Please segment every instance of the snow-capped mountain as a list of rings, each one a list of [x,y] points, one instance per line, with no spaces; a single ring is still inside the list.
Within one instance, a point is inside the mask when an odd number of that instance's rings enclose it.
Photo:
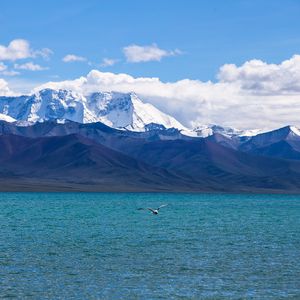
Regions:
[[[144,131],[148,130],[152,127],[162,126],[165,128],[173,128],[188,131],[183,125],[174,118],[162,112],[149,103],[144,103],[135,93],[100,92],[87,95],[81,95],[72,91],[62,90],[44,89],[32,95],[16,97],[0,97],[0,119],[6,118],[6,121],[13,122],[14,120],[24,122],[42,122],[48,120],[69,120],[81,123],[101,122],[113,128],[126,129],[134,131]]]
[[[239,130],[234,128],[228,127],[223,127],[219,125],[211,124],[207,125],[201,125],[197,126],[193,129],[193,133],[194,131],[198,137],[204,137],[202,138],[208,137],[217,133],[226,137],[232,138],[233,137],[239,137],[243,136],[244,137],[257,135],[260,131],[261,130]]]
[[[282,128],[268,132],[263,133],[252,137],[244,142],[242,138],[238,150],[245,152],[251,153],[257,155],[261,155],[273,157],[277,157],[287,159],[300,160],[300,131],[297,127],[293,126],[287,126]]]
[[[208,139],[224,146],[245,151],[251,151],[258,148],[267,146],[284,140],[290,145],[298,149],[300,141],[300,130],[293,126],[289,126],[268,132],[263,132],[259,130],[251,130],[245,131],[217,125],[200,125],[192,130],[185,127],[173,117],[162,112],[152,105],[144,102],[135,93],[100,92],[84,95],[67,90],[44,89],[33,94],[15,97],[10,97],[4,96],[0,97],[0,121],[15,122],[21,126],[26,126],[31,125],[37,122],[43,122],[49,120],[55,120],[56,122],[63,123],[67,120],[73,121],[79,123],[89,123],[100,122],[112,128],[141,132],[156,131],[164,132],[169,129],[168,134],[174,138],[184,135],[190,137],[208,138]],[[172,129],[176,130],[173,132],[169,131]]]
[[[282,128],[281,128],[271,131],[259,134],[250,138],[247,142],[242,145],[243,146],[242,148],[246,150],[250,150],[254,148],[256,149],[257,148],[264,147],[284,141],[289,144],[292,145],[296,142],[296,143],[300,143],[300,131],[297,127],[293,126],[286,126]]]
[[[149,125],[152,124],[157,128],[161,125],[166,128],[176,128],[180,130],[187,130],[184,126],[174,118],[160,111],[152,105],[148,103],[144,103],[136,94],[132,93],[125,94],[121,93],[106,92],[104,93],[93,93],[87,97],[88,110],[94,113],[96,120],[114,128],[125,128],[134,131],[144,131],[150,129]]]
[[[84,97],[71,93],[73,92],[62,90],[55,90],[45,89],[47,90],[42,90],[35,94],[27,96],[11,97],[0,97],[0,113],[21,122],[27,121],[31,123],[36,121],[42,122],[46,120],[57,119],[68,119],[80,122],[83,122],[84,118]]]

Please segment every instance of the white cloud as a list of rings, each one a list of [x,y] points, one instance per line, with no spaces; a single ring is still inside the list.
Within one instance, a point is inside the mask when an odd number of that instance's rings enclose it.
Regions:
[[[0,72],[2,72],[6,70],[7,68],[7,66],[2,62],[0,62]]]
[[[237,66],[233,64],[227,64],[221,67],[217,78],[222,82],[227,83],[237,83],[245,91],[252,93],[256,93],[272,95],[300,93],[300,55],[294,55],[293,57],[278,64],[268,64],[260,60],[251,60],[246,62],[241,66]]]
[[[160,61],[163,57],[172,56],[176,55],[181,53],[181,51],[177,49],[173,51],[169,51],[167,50],[161,49],[155,44],[150,45],[146,46],[141,46],[133,44],[123,48],[123,52],[126,58],[127,62],[135,63],[153,61]]]
[[[10,76],[14,76],[19,75],[19,72],[18,72],[14,70],[8,70],[7,64],[6,66],[3,62],[0,62],[0,73],[1,75]]]
[[[37,57],[39,56],[45,59],[46,60],[50,59],[49,58],[53,53],[53,51],[51,49],[47,48],[42,48],[44,49],[36,50],[33,52],[33,57]]]
[[[9,96],[13,94],[11,90],[9,89],[8,84],[5,80],[0,78],[0,96]]]
[[[69,54],[67,55],[64,57],[63,56],[63,60],[62,58],[63,62],[83,62],[88,60],[85,57],[79,56],[73,54]]]
[[[4,70],[6,71],[0,72],[2,75],[9,76],[16,76],[20,74],[20,72],[13,70]]]
[[[100,66],[103,67],[107,67],[115,65],[118,61],[117,59],[105,58],[102,60],[102,62]]]
[[[32,62],[26,62],[28,63],[20,64],[14,64],[14,68],[18,70],[22,70],[37,71],[47,70],[48,68],[40,66],[39,64],[36,64]]]
[[[32,50],[28,41],[23,39],[16,39],[11,41],[8,45],[9,46],[0,45],[0,60],[4,60],[15,61],[20,59],[24,59],[34,57],[41,56],[44,58],[48,57],[52,52],[50,49],[46,48],[39,50]]]
[[[12,41],[11,41],[7,47],[0,45],[0,60],[10,60],[12,61],[26,58],[31,57],[32,54],[30,48],[29,42],[25,40],[21,39],[16,39]]]
[[[221,67],[218,75],[219,81],[215,83],[210,81],[204,82],[197,80],[184,79],[174,82],[163,82],[158,78],[141,77],[135,78],[127,74],[117,74],[93,70],[86,76],[73,80],[57,82],[49,82],[37,88],[48,87],[69,89],[86,94],[97,91],[110,91],[129,92],[133,91],[140,95],[144,100],[149,102],[166,112],[174,116],[180,121],[188,126],[211,123],[234,127],[242,129],[253,129],[258,128],[269,129],[292,124],[300,126],[300,69],[299,56],[295,55],[290,59],[278,64],[269,64],[256,60],[247,62],[241,66],[231,65],[225,65]]]

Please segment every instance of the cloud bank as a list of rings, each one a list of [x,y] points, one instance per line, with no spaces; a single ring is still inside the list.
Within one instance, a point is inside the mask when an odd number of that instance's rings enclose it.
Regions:
[[[260,60],[252,60],[245,63],[239,67],[233,64],[227,64],[221,67],[218,76],[219,80],[224,83],[238,83],[242,89],[251,93],[270,95],[275,95],[298,94],[300,91],[300,55],[294,55],[290,60],[286,60],[279,64],[268,64]]]

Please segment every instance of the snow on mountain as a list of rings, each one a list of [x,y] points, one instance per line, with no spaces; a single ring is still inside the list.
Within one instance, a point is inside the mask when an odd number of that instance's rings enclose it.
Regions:
[[[47,90],[42,90],[35,94],[30,96],[8,97],[0,97],[0,113],[13,118],[19,121],[38,122],[36,121],[42,122],[46,120],[57,119],[69,119],[74,121],[83,122],[84,106],[84,100],[82,96],[76,95],[69,91],[61,90],[55,90],[45,89]]]
[[[259,134],[251,138],[251,143],[252,143],[257,147],[265,146],[268,145],[276,143],[284,140],[287,141],[300,141],[300,131],[297,127],[293,126],[287,126],[271,131]]]
[[[253,136],[259,133],[261,131],[259,130],[249,130],[245,131],[236,129],[235,128],[225,127],[213,124],[208,124],[210,125],[200,125],[194,128],[193,130],[197,135],[198,137],[202,137],[204,138],[212,135],[217,133],[230,138],[233,137],[249,136]]]
[[[46,120],[69,120],[81,123],[101,122],[111,127],[136,131],[146,131],[146,125],[152,124],[161,125],[167,128],[176,128],[182,130],[189,131],[183,125],[174,118],[160,111],[152,105],[148,103],[144,103],[137,95],[133,93],[99,92],[84,96],[71,91],[63,90],[44,89],[28,96],[10,97],[0,97],[0,113],[8,118],[10,117],[20,122],[42,122]]]
[[[290,130],[290,131],[289,135],[294,137],[298,137],[299,139],[300,135],[300,129],[294,126],[289,126]]]
[[[1,121],[10,122],[8,123],[16,122],[16,119],[13,118],[7,115],[0,113],[0,121]]]
[[[300,159],[300,131],[297,127],[293,126],[287,126],[271,131],[259,134],[248,139],[243,143],[239,144],[239,150],[245,152],[276,157],[288,159]]]
[[[151,124],[163,125],[166,128],[176,128],[180,130],[188,130],[174,118],[160,111],[151,104],[142,102],[136,94],[132,93],[126,93],[128,94],[120,93],[107,92],[105,93],[94,93],[87,97],[89,111],[94,112],[97,120],[111,127],[118,128],[122,128],[135,131],[144,131],[146,130],[145,126]]]
[[[79,123],[86,123],[101,122],[111,127],[119,129],[134,131],[141,131],[163,130],[173,128],[179,130],[181,134],[192,137],[208,137],[216,134],[243,144],[251,139],[253,143],[258,144],[272,143],[281,139],[296,140],[300,139],[300,130],[294,126],[290,126],[264,133],[259,130],[253,130],[243,131],[232,128],[215,125],[201,125],[192,130],[185,127],[173,117],[162,112],[152,105],[144,102],[134,93],[100,92],[84,95],[67,90],[43,89],[31,95],[18,96],[14,97],[10,96],[4,96],[0,97],[0,119],[9,122],[16,122],[21,126],[27,126],[36,122],[42,122],[48,120],[55,120],[63,124],[67,119]]]

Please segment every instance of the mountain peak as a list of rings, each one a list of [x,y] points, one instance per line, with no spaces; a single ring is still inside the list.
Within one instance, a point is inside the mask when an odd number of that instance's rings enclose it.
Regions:
[[[289,127],[292,134],[293,134],[300,137],[300,129],[295,126],[291,126],[291,124]]]
[[[18,121],[41,122],[48,120],[69,120],[81,123],[86,123],[101,122],[113,128],[126,129],[136,131],[146,131],[145,126],[149,124],[155,124],[164,126],[166,128],[175,128],[181,130],[187,130],[183,125],[174,118],[162,112],[152,105],[148,103],[144,103],[135,93],[107,92],[96,92],[86,96],[69,90],[58,89],[58,90],[47,88],[38,91],[31,95],[16,97],[0,97],[0,113]]]
[[[93,93],[87,96],[88,109],[95,114],[97,120],[107,125],[115,128],[132,130],[135,131],[145,131],[147,125],[152,124],[162,125],[166,128],[171,128],[173,127],[180,130],[185,130],[187,129],[174,118],[162,112],[152,105],[148,103],[144,103],[135,93],[105,92],[96,92],[98,93]]]
[[[231,137],[236,136],[243,135],[244,131],[229,127],[224,127],[219,125],[213,124],[209,124],[207,125],[200,125],[194,128],[194,130],[197,134],[197,136],[202,137],[207,137],[217,133],[226,136]]]

